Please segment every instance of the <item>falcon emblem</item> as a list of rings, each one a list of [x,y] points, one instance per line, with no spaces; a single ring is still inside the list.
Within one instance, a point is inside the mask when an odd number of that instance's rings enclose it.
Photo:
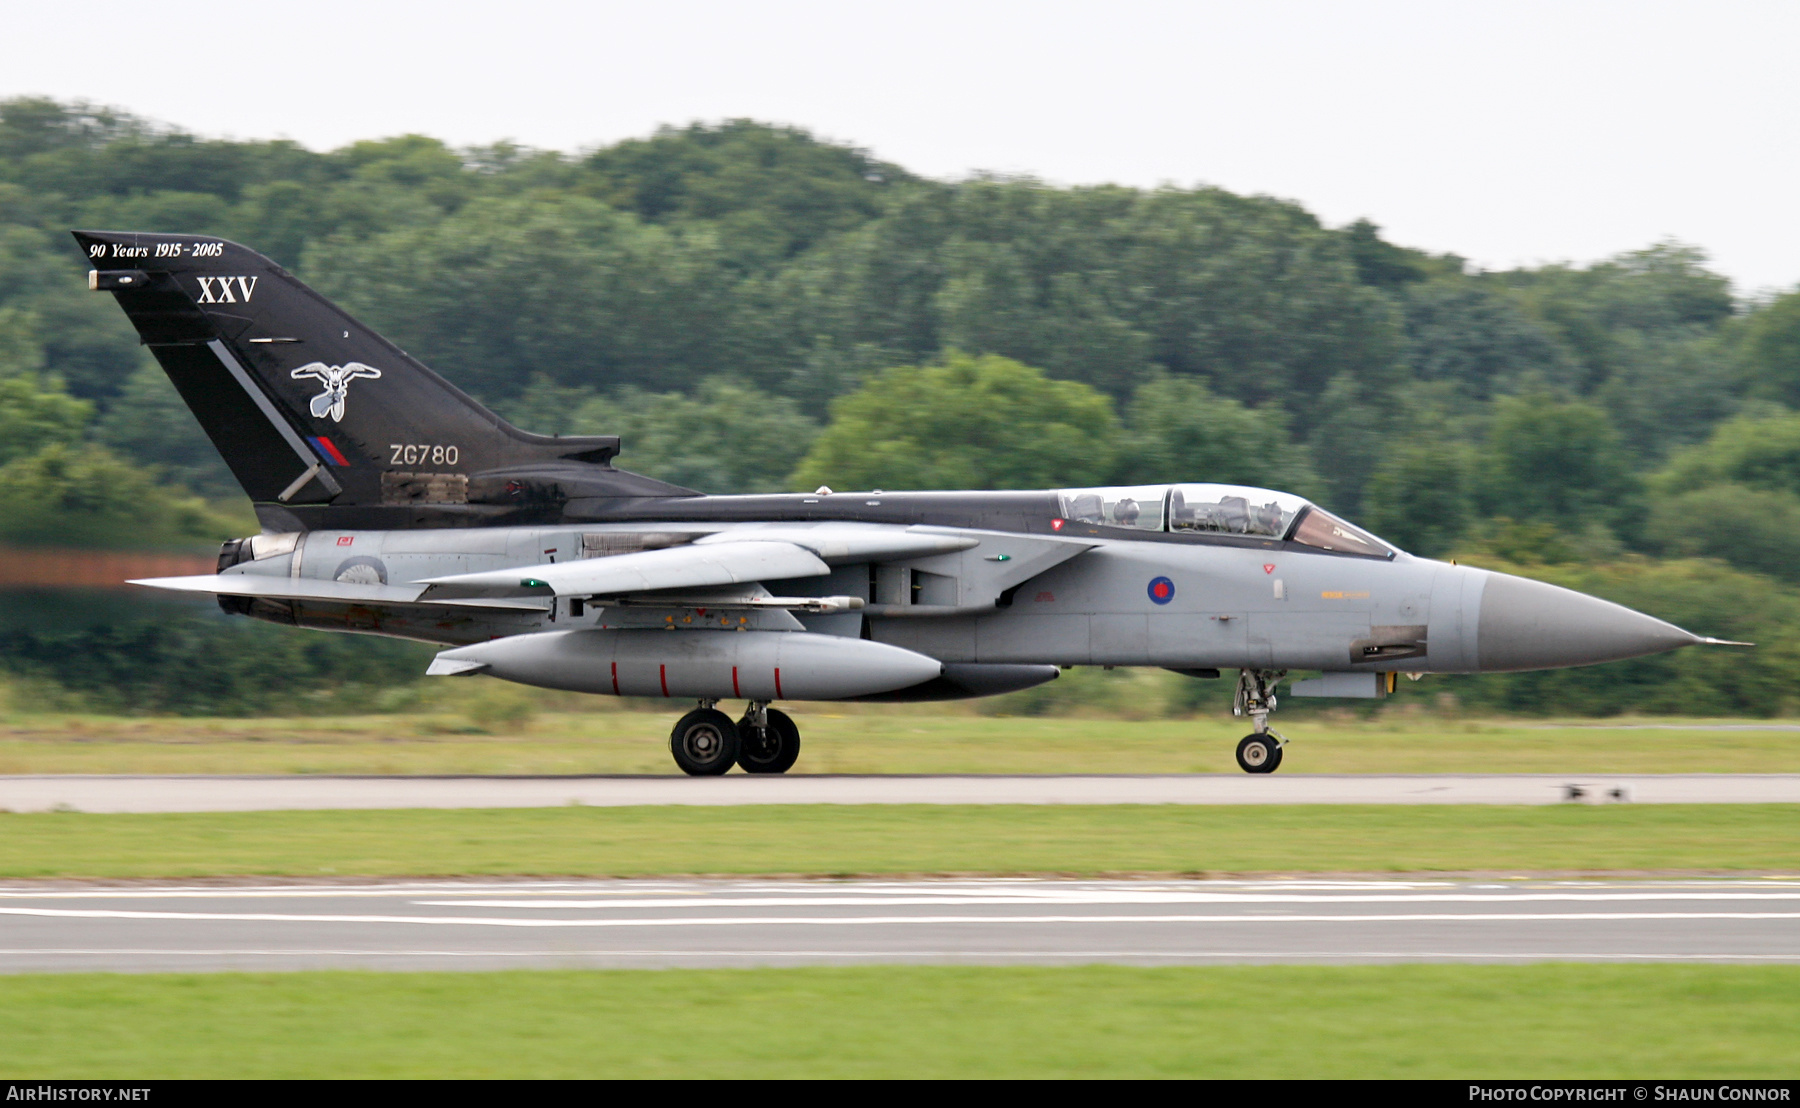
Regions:
[[[345,412],[349,381],[360,378],[376,379],[382,377],[382,370],[359,362],[349,362],[342,366],[329,366],[321,362],[313,362],[290,371],[293,379],[314,378],[323,385],[324,391],[310,399],[310,410],[313,417],[322,419],[328,414],[335,423],[341,421]]]

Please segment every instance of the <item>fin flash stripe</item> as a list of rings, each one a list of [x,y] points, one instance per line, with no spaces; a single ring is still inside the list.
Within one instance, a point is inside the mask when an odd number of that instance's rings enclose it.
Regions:
[[[307,439],[324,460],[336,466],[346,467],[351,463],[327,436],[314,436]]]

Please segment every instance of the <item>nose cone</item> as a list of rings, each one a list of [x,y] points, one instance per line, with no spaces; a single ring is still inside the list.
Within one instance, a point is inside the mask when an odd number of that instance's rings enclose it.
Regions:
[[[1479,671],[1518,671],[1578,666],[1653,654],[1704,641],[1679,627],[1613,603],[1557,586],[1494,572],[1487,579],[1481,598],[1477,642]]]

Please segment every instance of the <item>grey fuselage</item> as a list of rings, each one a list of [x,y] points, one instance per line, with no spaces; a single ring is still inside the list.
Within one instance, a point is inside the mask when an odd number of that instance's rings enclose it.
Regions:
[[[654,506],[639,519],[540,526],[306,532],[295,537],[293,550],[242,561],[224,572],[297,579],[402,585],[430,578],[540,565],[725,533],[752,539],[777,527],[784,540],[811,527],[855,526],[959,535],[975,543],[962,551],[878,562],[822,554],[831,574],[783,581],[778,589],[790,596],[848,596],[866,602],[858,611],[718,613],[691,603],[614,607],[561,596],[530,609],[456,610],[401,604],[226,598],[230,610],[299,626],[396,636],[455,647],[541,631],[659,629],[690,633],[747,630],[800,630],[890,644],[949,664],[1157,666],[1180,669],[1316,670],[1331,673],[1459,673],[1582,665],[1658,652],[1700,641],[1680,628],[1595,598],[1526,579],[1397,553],[1384,557],[1339,553],[1250,536],[1149,533],[1060,519],[1055,494],[837,493],[821,496],[688,497]],[[933,523],[933,517],[967,521],[982,514],[1010,527],[994,529]],[[265,551],[285,544],[266,535],[256,540]]]

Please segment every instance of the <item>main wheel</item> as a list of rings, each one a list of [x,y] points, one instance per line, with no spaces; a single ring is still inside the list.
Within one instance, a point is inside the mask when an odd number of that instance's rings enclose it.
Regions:
[[[698,776],[723,775],[737,762],[741,743],[738,727],[723,713],[710,709],[697,709],[678,720],[671,733],[670,748],[677,765],[687,774]]]
[[[800,750],[800,738],[797,726],[787,714],[775,709],[766,709],[765,714],[767,726],[760,728],[754,727],[745,720],[738,724],[743,739],[737,762],[745,772],[755,774],[783,774],[794,765]]]
[[[1246,772],[1256,774],[1273,773],[1279,766],[1282,759],[1282,750],[1273,736],[1262,734],[1252,734],[1241,740],[1236,751],[1237,763]]]

